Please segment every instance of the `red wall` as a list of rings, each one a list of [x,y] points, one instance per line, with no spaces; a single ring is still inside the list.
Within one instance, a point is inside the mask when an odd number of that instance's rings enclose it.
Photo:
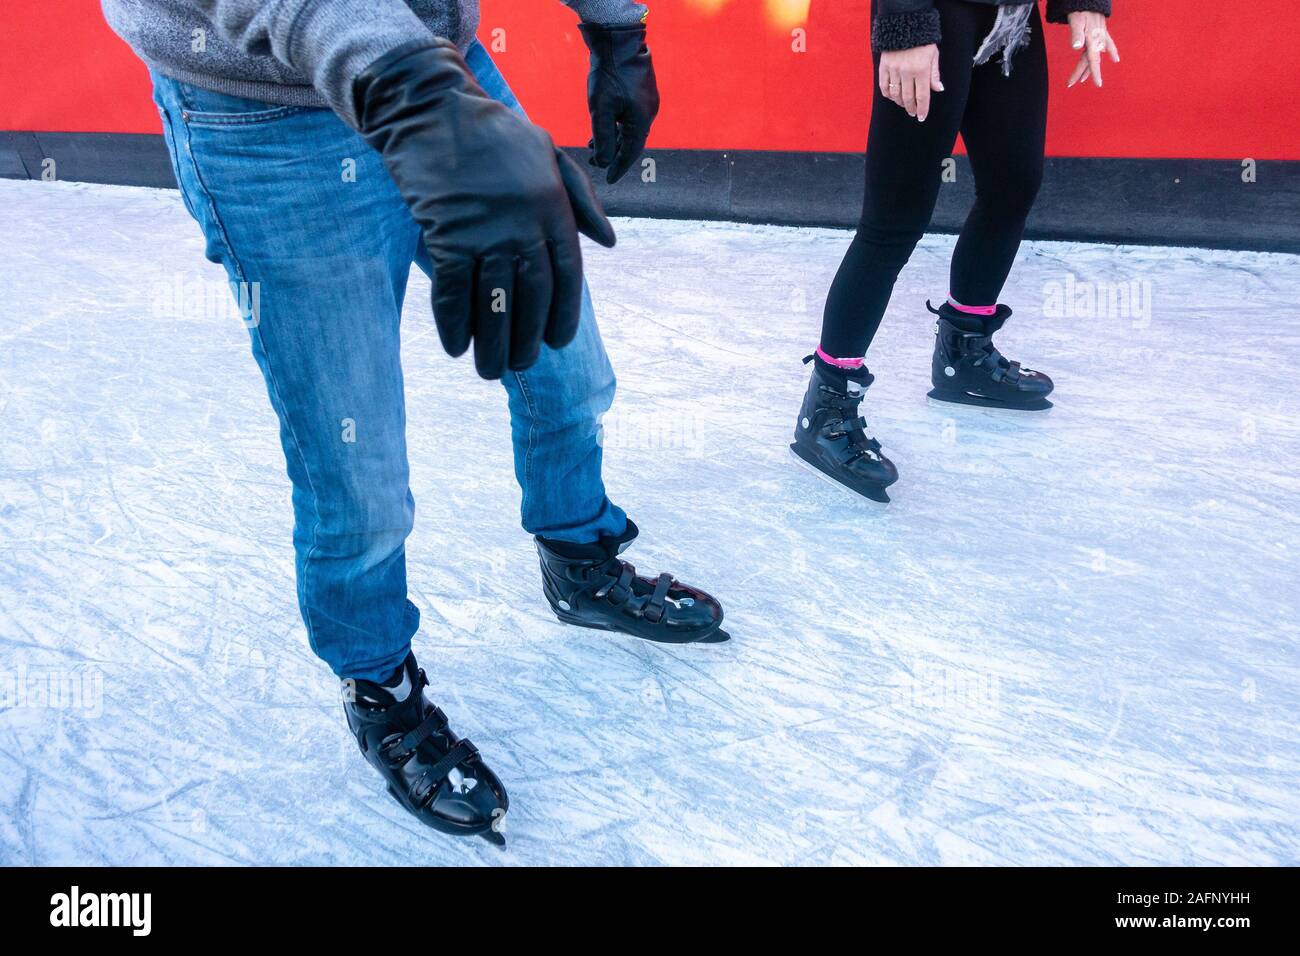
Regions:
[[[1294,0],[1116,0],[1112,29],[1123,54],[1123,64],[1106,64],[1106,89],[1065,89],[1064,82],[1073,58],[1064,27],[1048,26],[1054,87],[1049,151],[1055,155],[1097,156],[1300,159],[1300,72],[1286,38],[1300,22]],[[661,147],[857,151],[864,143],[872,76],[868,55],[869,0],[811,0],[806,20],[807,53],[792,52],[789,22],[801,20],[810,0],[651,0],[650,34],[665,105],[650,144]],[[104,23],[96,0],[5,0],[0,53],[0,129],[63,131],[157,132],[144,69]],[[532,116],[566,145],[587,142],[584,102],[585,53],[572,13],[555,0],[483,0],[482,40],[491,42],[493,28],[503,28],[506,48],[495,56]]]

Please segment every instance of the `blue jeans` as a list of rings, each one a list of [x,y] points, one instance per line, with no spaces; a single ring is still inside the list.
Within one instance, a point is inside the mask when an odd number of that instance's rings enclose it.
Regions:
[[[298,599],[312,648],[340,677],[386,678],[407,655],[420,613],[407,597],[405,541],[413,526],[414,502],[409,487],[399,329],[403,299],[412,262],[431,272],[421,233],[376,152],[329,110],[280,106],[213,93],[154,74],[154,95],[184,202],[205,233],[207,258],[224,266],[245,310],[253,351],[275,410],[292,486]],[[626,515],[608,500],[602,481],[598,422],[613,400],[615,382],[587,294],[576,341],[560,351],[544,348],[535,366],[502,379],[508,395],[516,477],[522,489],[522,523],[527,532],[565,541],[588,542],[626,530]],[[468,63],[487,94],[517,110],[521,108],[486,51],[476,41],[467,54]]]

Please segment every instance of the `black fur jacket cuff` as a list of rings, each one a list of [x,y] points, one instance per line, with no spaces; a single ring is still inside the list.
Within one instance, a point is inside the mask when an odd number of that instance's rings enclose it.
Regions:
[[[1067,23],[1068,14],[1076,12],[1096,12],[1111,17],[1111,0],[1048,0],[1047,7],[1047,18],[1049,22]]]
[[[888,51],[901,50],[938,43],[941,38],[940,19],[937,10],[930,8],[911,12],[877,14],[872,24],[872,46],[875,51]]]

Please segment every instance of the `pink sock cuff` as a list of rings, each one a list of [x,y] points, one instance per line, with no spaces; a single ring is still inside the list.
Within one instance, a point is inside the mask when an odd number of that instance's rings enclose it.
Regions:
[[[953,308],[960,312],[967,314],[983,316],[991,316],[995,314],[997,310],[996,304],[987,306],[970,306],[959,303],[950,296],[948,302]]]
[[[816,354],[825,362],[838,368],[851,369],[860,368],[864,363],[864,357],[850,358],[838,358],[828,355],[819,345],[816,350]]]

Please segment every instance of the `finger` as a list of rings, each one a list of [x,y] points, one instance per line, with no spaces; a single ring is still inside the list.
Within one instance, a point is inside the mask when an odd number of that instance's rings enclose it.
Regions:
[[[514,306],[514,255],[495,253],[480,258],[475,292],[474,355],[476,370],[482,378],[492,380],[501,378],[508,364],[512,317]]]
[[[616,159],[607,174],[607,183],[612,184],[621,179],[636,162],[643,153],[648,136],[648,125],[644,127],[634,121],[630,122],[625,121],[621,128],[621,141]]]
[[[453,357],[459,357],[469,348],[473,327],[472,319],[474,308],[474,260],[443,257],[431,254],[433,269],[433,280],[431,299],[435,322],[444,349]]]
[[[592,165],[602,169],[608,167],[614,160],[617,150],[619,136],[615,109],[608,99],[602,99],[592,112],[594,151],[591,159]]]
[[[1102,29],[1098,29],[1093,31],[1088,47],[1088,56],[1090,68],[1094,82],[1098,87],[1102,86],[1101,66],[1102,66],[1101,56],[1105,49],[1105,41]]]
[[[878,70],[878,82],[881,95],[887,99],[891,99],[890,88],[890,83],[892,82],[888,68],[883,62]]]
[[[1078,83],[1086,74],[1088,70],[1088,61],[1085,55],[1081,55],[1080,58],[1070,76],[1067,86],[1072,87]]]
[[[902,97],[904,107],[910,116],[916,117],[917,113],[917,84],[914,77],[909,76],[903,80]]]
[[[886,96],[889,100],[902,107],[902,81],[901,74],[896,70],[890,69],[887,79],[887,87]]]
[[[583,295],[582,260],[580,246],[576,237],[562,237],[553,239],[550,244],[554,283],[545,335],[545,343],[553,348],[559,349],[571,342],[577,332],[581,315]]]
[[[616,238],[612,225],[606,217],[589,179],[581,167],[560,150],[556,148],[556,159],[564,186],[569,197],[577,230],[599,244],[608,248],[615,246]]]
[[[928,77],[918,77],[915,82],[915,95],[917,107],[917,117],[920,122],[924,123],[929,113],[931,96],[930,81]]]
[[[1107,45],[1109,53],[1113,62],[1118,63],[1120,62],[1120,56],[1117,45],[1113,39],[1108,34],[1107,39]]]
[[[1086,17],[1070,17],[1071,39],[1071,44],[1073,49],[1080,50],[1084,47],[1086,30],[1085,23]]]
[[[508,367],[512,371],[522,371],[533,365],[539,359],[542,340],[548,321],[554,284],[553,269],[549,248],[545,243],[516,260],[514,274],[514,291],[515,299],[510,332],[510,346]]]
[[[932,63],[930,82],[931,89],[936,92],[944,92],[944,87],[941,80],[940,67],[939,59],[936,55]]]

